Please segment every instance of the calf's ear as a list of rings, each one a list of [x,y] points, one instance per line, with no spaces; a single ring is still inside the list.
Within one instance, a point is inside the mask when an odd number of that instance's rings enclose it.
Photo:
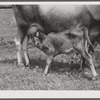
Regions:
[[[40,31],[36,32],[35,36],[39,38],[41,38],[45,39],[46,37],[45,33],[44,33]]]
[[[39,37],[39,32],[36,32],[36,37]]]

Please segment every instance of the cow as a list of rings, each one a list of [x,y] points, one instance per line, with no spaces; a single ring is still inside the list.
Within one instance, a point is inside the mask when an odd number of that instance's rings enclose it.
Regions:
[[[29,39],[29,35],[27,34],[28,29],[30,28],[32,24],[36,24],[33,29],[35,30],[34,33],[35,34],[38,32],[42,33],[42,32],[46,34],[44,35],[48,35],[50,32],[54,32],[57,33],[68,29],[72,29],[72,28],[77,26],[78,24],[80,28],[81,27],[87,27],[89,31],[89,37],[91,41],[93,44],[97,41],[100,36],[100,6],[98,5],[62,5],[44,5],[40,4],[42,5],[14,5],[12,6],[15,16],[17,22],[18,30],[17,37],[16,35],[15,42],[16,46],[18,51],[17,50],[17,55],[18,65],[23,65],[21,54],[21,51],[23,51],[26,64],[26,66],[29,66],[29,59],[27,46]],[[97,73],[93,75],[94,76],[98,75],[97,74]]]

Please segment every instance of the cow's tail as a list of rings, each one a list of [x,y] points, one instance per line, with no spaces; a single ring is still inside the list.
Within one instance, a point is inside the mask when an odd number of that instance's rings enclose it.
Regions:
[[[89,46],[89,50],[91,50],[94,54],[94,48],[92,44],[88,35],[88,30],[85,26],[84,30],[85,36],[85,38],[87,41],[86,45],[88,42]]]

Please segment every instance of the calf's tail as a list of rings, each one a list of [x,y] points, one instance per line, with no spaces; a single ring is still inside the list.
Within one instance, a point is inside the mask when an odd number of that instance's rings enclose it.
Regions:
[[[85,40],[86,38],[88,45],[89,43],[89,50],[91,50],[94,54],[94,48],[92,44],[88,35],[88,30],[85,26],[84,30],[85,36]]]

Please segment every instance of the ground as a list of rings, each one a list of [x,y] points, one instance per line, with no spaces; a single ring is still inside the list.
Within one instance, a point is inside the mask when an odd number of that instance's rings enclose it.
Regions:
[[[14,16],[13,11],[10,9],[3,9],[1,10],[0,11],[0,90],[100,90],[100,78],[98,75],[98,80],[92,81],[90,75],[91,77],[91,72],[89,68],[86,67],[85,70],[88,74],[90,76],[85,75],[85,73],[81,71],[80,73],[78,70],[79,64],[73,64],[67,63],[71,61],[69,61],[69,56],[63,55],[62,55],[55,57],[52,63],[51,67],[47,76],[43,77],[43,72],[45,65],[45,55],[43,52],[36,48],[33,48],[33,47],[30,42],[29,45],[29,55],[31,59],[31,67],[28,69],[24,67],[17,67],[16,64],[16,48],[13,40],[17,32],[16,22]],[[100,60],[100,54],[99,50],[95,52],[96,58],[96,60],[98,64],[98,66],[96,69],[96,70],[99,76],[100,72],[99,64]]]

